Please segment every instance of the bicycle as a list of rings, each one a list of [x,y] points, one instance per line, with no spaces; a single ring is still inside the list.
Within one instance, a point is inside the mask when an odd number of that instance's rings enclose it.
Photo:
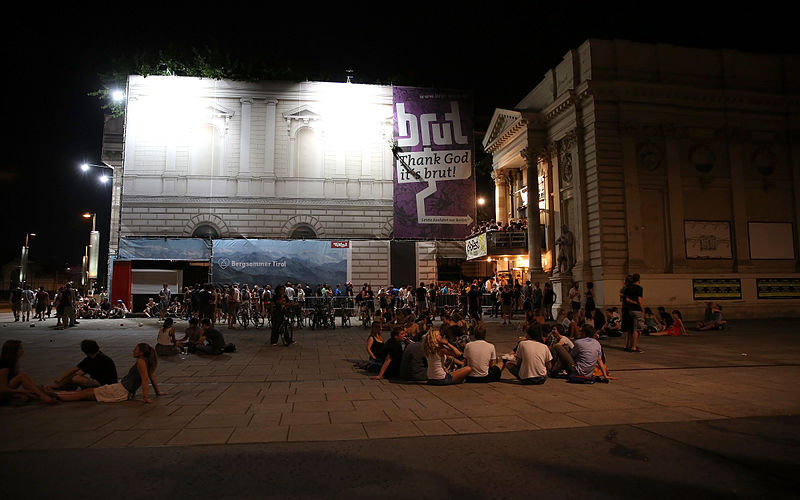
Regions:
[[[350,328],[351,324],[351,320],[350,319],[352,315],[351,309],[348,304],[343,304],[343,307],[341,309],[341,326]]]
[[[315,305],[310,322],[311,328],[313,330],[317,328],[330,328],[335,329],[335,317],[329,304],[322,303]]]
[[[368,308],[366,303],[362,302],[359,307],[359,319],[362,324],[362,328],[367,329],[371,327],[372,319],[369,308]]]
[[[240,306],[236,316],[237,322],[245,329],[246,329],[251,320],[251,309],[249,305]]]

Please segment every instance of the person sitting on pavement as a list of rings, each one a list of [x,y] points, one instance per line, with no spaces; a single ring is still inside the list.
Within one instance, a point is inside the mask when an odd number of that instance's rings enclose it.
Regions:
[[[404,347],[404,339],[407,333],[407,329],[397,326],[391,329],[391,338],[385,342],[382,349],[380,359],[384,360],[379,370],[377,375],[370,377],[376,380],[383,378],[394,378],[399,375],[401,366]]]
[[[664,330],[665,326],[660,320],[660,316],[656,316],[653,312],[651,308],[646,307],[644,317],[645,324],[645,328],[643,332],[646,335],[655,335]]]
[[[546,382],[548,372],[553,358],[550,351],[544,343],[542,338],[543,330],[539,324],[525,330],[525,338],[517,346],[514,354],[505,366],[523,385],[540,385]]]
[[[27,374],[19,372],[19,358],[23,356],[24,351],[21,340],[8,340],[3,343],[2,350],[0,350],[0,405],[8,403],[15,395],[19,395],[38,398],[44,403],[53,403],[57,401],[43,389],[35,384]],[[22,385],[22,389],[18,388]]]
[[[125,304],[122,299],[118,299],[111,315],[112,318],[117,318],[121,319],[126,317],[129,312],[129,310]]]
[[[682,316],[679,310],[672,310],[672,324],[668,327],[658,332],[649,334],[652,336],[673,336],[688,335],[682,321]]]
[[[48,384],[47,389],[54,390],[69,390],[82,389],[115,383],[118,379],[116,367],[114,361],[100,350],[96,341],[87,339],[82,341],[80,345],[81,350],[86,356],[80,363],[68,370],[52,383]]]
[[[424,353],[423,346],[421,341],[413,341],[410,333],[405,336],[406,346],[403,351],[399,377],[404,380],[411,381],[427,381],[427,359]],[[416,323],[411,324],[416,325]]]
[[[474,330],[476,340],[468,343],[465,347],[463,356],[468,366],[472,368],[472,372],[466,377],[466,382],[475,383],[483,383],[494,382],[500,380],[504,363],[502,360],[498,360],[495,347],[493,344],[486,342],[486,328],[482,323],[478,323]]]
[[[458,358],[462,356],[461,352],[440,334],[439,330],[433,328],[423,337],[422,341],[423,351],[426,357],[428,364],[427,372],[428,384],[433,385],[450,385],[459,383],[464,381],[467,376],[472,372],[472,368],[468,366],[461,367],[449,373],[445,368],[445,361],[447,357]]]
[[[381,333],[381,325],[378,323],[373,323],[367,341],[368,361],[377,363],[384,344]]]
[[[59,392],[55,393],[60,401],[68,401],[94,400],[100,402],[121,402],[133,398],[138,389],[142,387],[143,403],[150,403],[149,394],[150,383],[158,396],[164,395],[167,393],[159,390],[155,375],[157,364],[157,354],[151,346],[145,343],[140,343],[134,348],[133,355],[136,361],[125,376],[118,382],[112,384],[71,392]]]
[[[702,331],[713,330],[720,330],[724,329],[727,322],[724,318],[722,314],[722,306],[719,304],[713,304],[711,311],[712,317],[710,321],[702,321],[697,324],[697,329]]]
[[[586,325],[579,331],[579,338],[574,341],[574,348],[569,352],[574,362],[574,370],[570,375],[576,375],[580,377],[590,377],[594,376],[607,380],[613,380],[605,363],[601,344],[594,338],[595,334],[594,328],[590,325]]]
[[[201,325],[203,332],[201,336],[195,344],[195,352],[213,355],[220,355],[224,352],[226,345],[223,335],[219,330],[213,327],[209,318],[205,318],[201,321]]]
[[[622,335],[621,328],[621,322],[617,307],[612,307],[606,310],[606,321],[601,334],[610,337],[619,337]]]
[[[203,330],[199,325],[199,321],[197,317],[193,317],[189,319],[189,325],[186,329],[182,338],[177,341],[186,346],[192,350],[193,353],[194,349],[194,346],[203,334]]]
[[[143,311],[146,317],[148,318],[152,317],[151,312],[151,311],[157,307],[157,305],[152,297],[150,297],[147,302]]]
[[[155,349],[158,356],[173,356],[177,354],[179,349],[183,347],[183,343],[177,342],[172,318],[167,317],[159,330]]]

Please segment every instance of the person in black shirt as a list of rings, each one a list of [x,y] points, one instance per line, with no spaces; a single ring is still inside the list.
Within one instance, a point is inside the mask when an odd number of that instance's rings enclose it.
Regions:
[[[375,380],[383,378],[393,378],[399,375],[401,366],[404,346],[404,339],[408,330],[402,327],[393,327],[391,335],[391,339],[384,343],[380,357],[384,360],[378,375],[370,377]]]
[[[213,326],[214,320],[214,298],[212,292],[212,288],[210,284],[206,284],[198,294],[198,306],[200,319],[209,318]]]
[[[20,321],[20,315],[22,299],[22,289],[18,284],[11,290],[10,297],[10,303],[13,314],[16,322]]]
[[[479,302],[480,296],[480,287],[477,280],[474,280],[467,293],[468,311],[471,317],[477,320],[481,320],[481,311]]]
[[[68,370],[60,377],[50,384],[48,388],[54,390],[58,389],[71,390],[87,388],[116,383],[118,379],[115,363],[110,357],[101,352],[96,341],[92,340],[82,340],[81,345],[81,351],[87,356],[78,365]]]
[[[224,351],[226,344],[223,336],[220,331],[212,326],[210,319],[204,318],[201,322],[203,333],[196,343],[195,346],[196,352],[214,355],[221,355]]]
[[[629,317],[629,322],[625,330],[625,336],[626,340],[624,350],[630,352],[641,352],[638,347],[639,336],[645,327],[644,316],[643,290],[640,284],[640,278],[639,274],[633,274],[631,278],[631,283],[623,291],[623,302],[625,314]]]
[[[427,291],[425,288],[424,282],[420,282],[419,287],[415,291],[416,304],[417,314],[418,315],[425,309],[427,309],[427,304],[426,300],[427,296]]]

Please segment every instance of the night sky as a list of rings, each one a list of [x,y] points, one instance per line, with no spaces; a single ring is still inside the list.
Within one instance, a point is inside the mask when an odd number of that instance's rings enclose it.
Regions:
[[[0,184],[10,226],[0,249],[0,265],[18,259],[27,232],[38,233],[30,242],[31,261],[79,265],[91,224],[79,216],[86,211],[96,211],[102,241],[108,237],[110,186],[98,183],[95,176],[83,176],[77,167],[83,160],[100,161],[103,117],[100,100],[86,95],[100,87],[98,73],[108,70],[112,59],[143,50],[175,45],[220,47],[235,56],[267,56],[313,74],[327,74],[332,81],[345,81],[345,70],[354,69],[356,83],[393,82],[397,84],[471,89],[475,94],[476,128],[484,131],[495,107],[514,107],[566,53],[589,38],[625,39],[634,41],[767,52],[800,52],[793,18],[768,2],[754,3],[752,9],[725,13],[691,4],[664,3],[659,12],[646,7],[606,7],[610,2],[595,2],[592,7],[572,7],[577,3],[531,2],[481,3],[482,9],[455,2],[445,7],[397,2],[370,3],[369,10],[383,13],[366,16],[353,4],[340,4],[323,12],[307,8],[293,11],[271,4],[263,13],[248,3],[193,4],[180,12],[165,10],[162,4],[131,3],[115,8],[108,3],[77,11],[63,4],[58,12],[46,9],[7,17],[4,34],[4,142],[8,154],[0,166]]]

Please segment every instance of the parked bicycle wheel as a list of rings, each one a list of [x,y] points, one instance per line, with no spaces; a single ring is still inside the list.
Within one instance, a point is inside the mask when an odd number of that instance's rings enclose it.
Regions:
[[[251,318],[251,320],[253,324],[256,328],[260,328],[264,326],[265,320],[264,316],[259,312],[257,311],[253,311]]]
[[[250,311],[243,307],[238,313],[237,318],[238,322],[243,328],[247,328],[250,321]]]

